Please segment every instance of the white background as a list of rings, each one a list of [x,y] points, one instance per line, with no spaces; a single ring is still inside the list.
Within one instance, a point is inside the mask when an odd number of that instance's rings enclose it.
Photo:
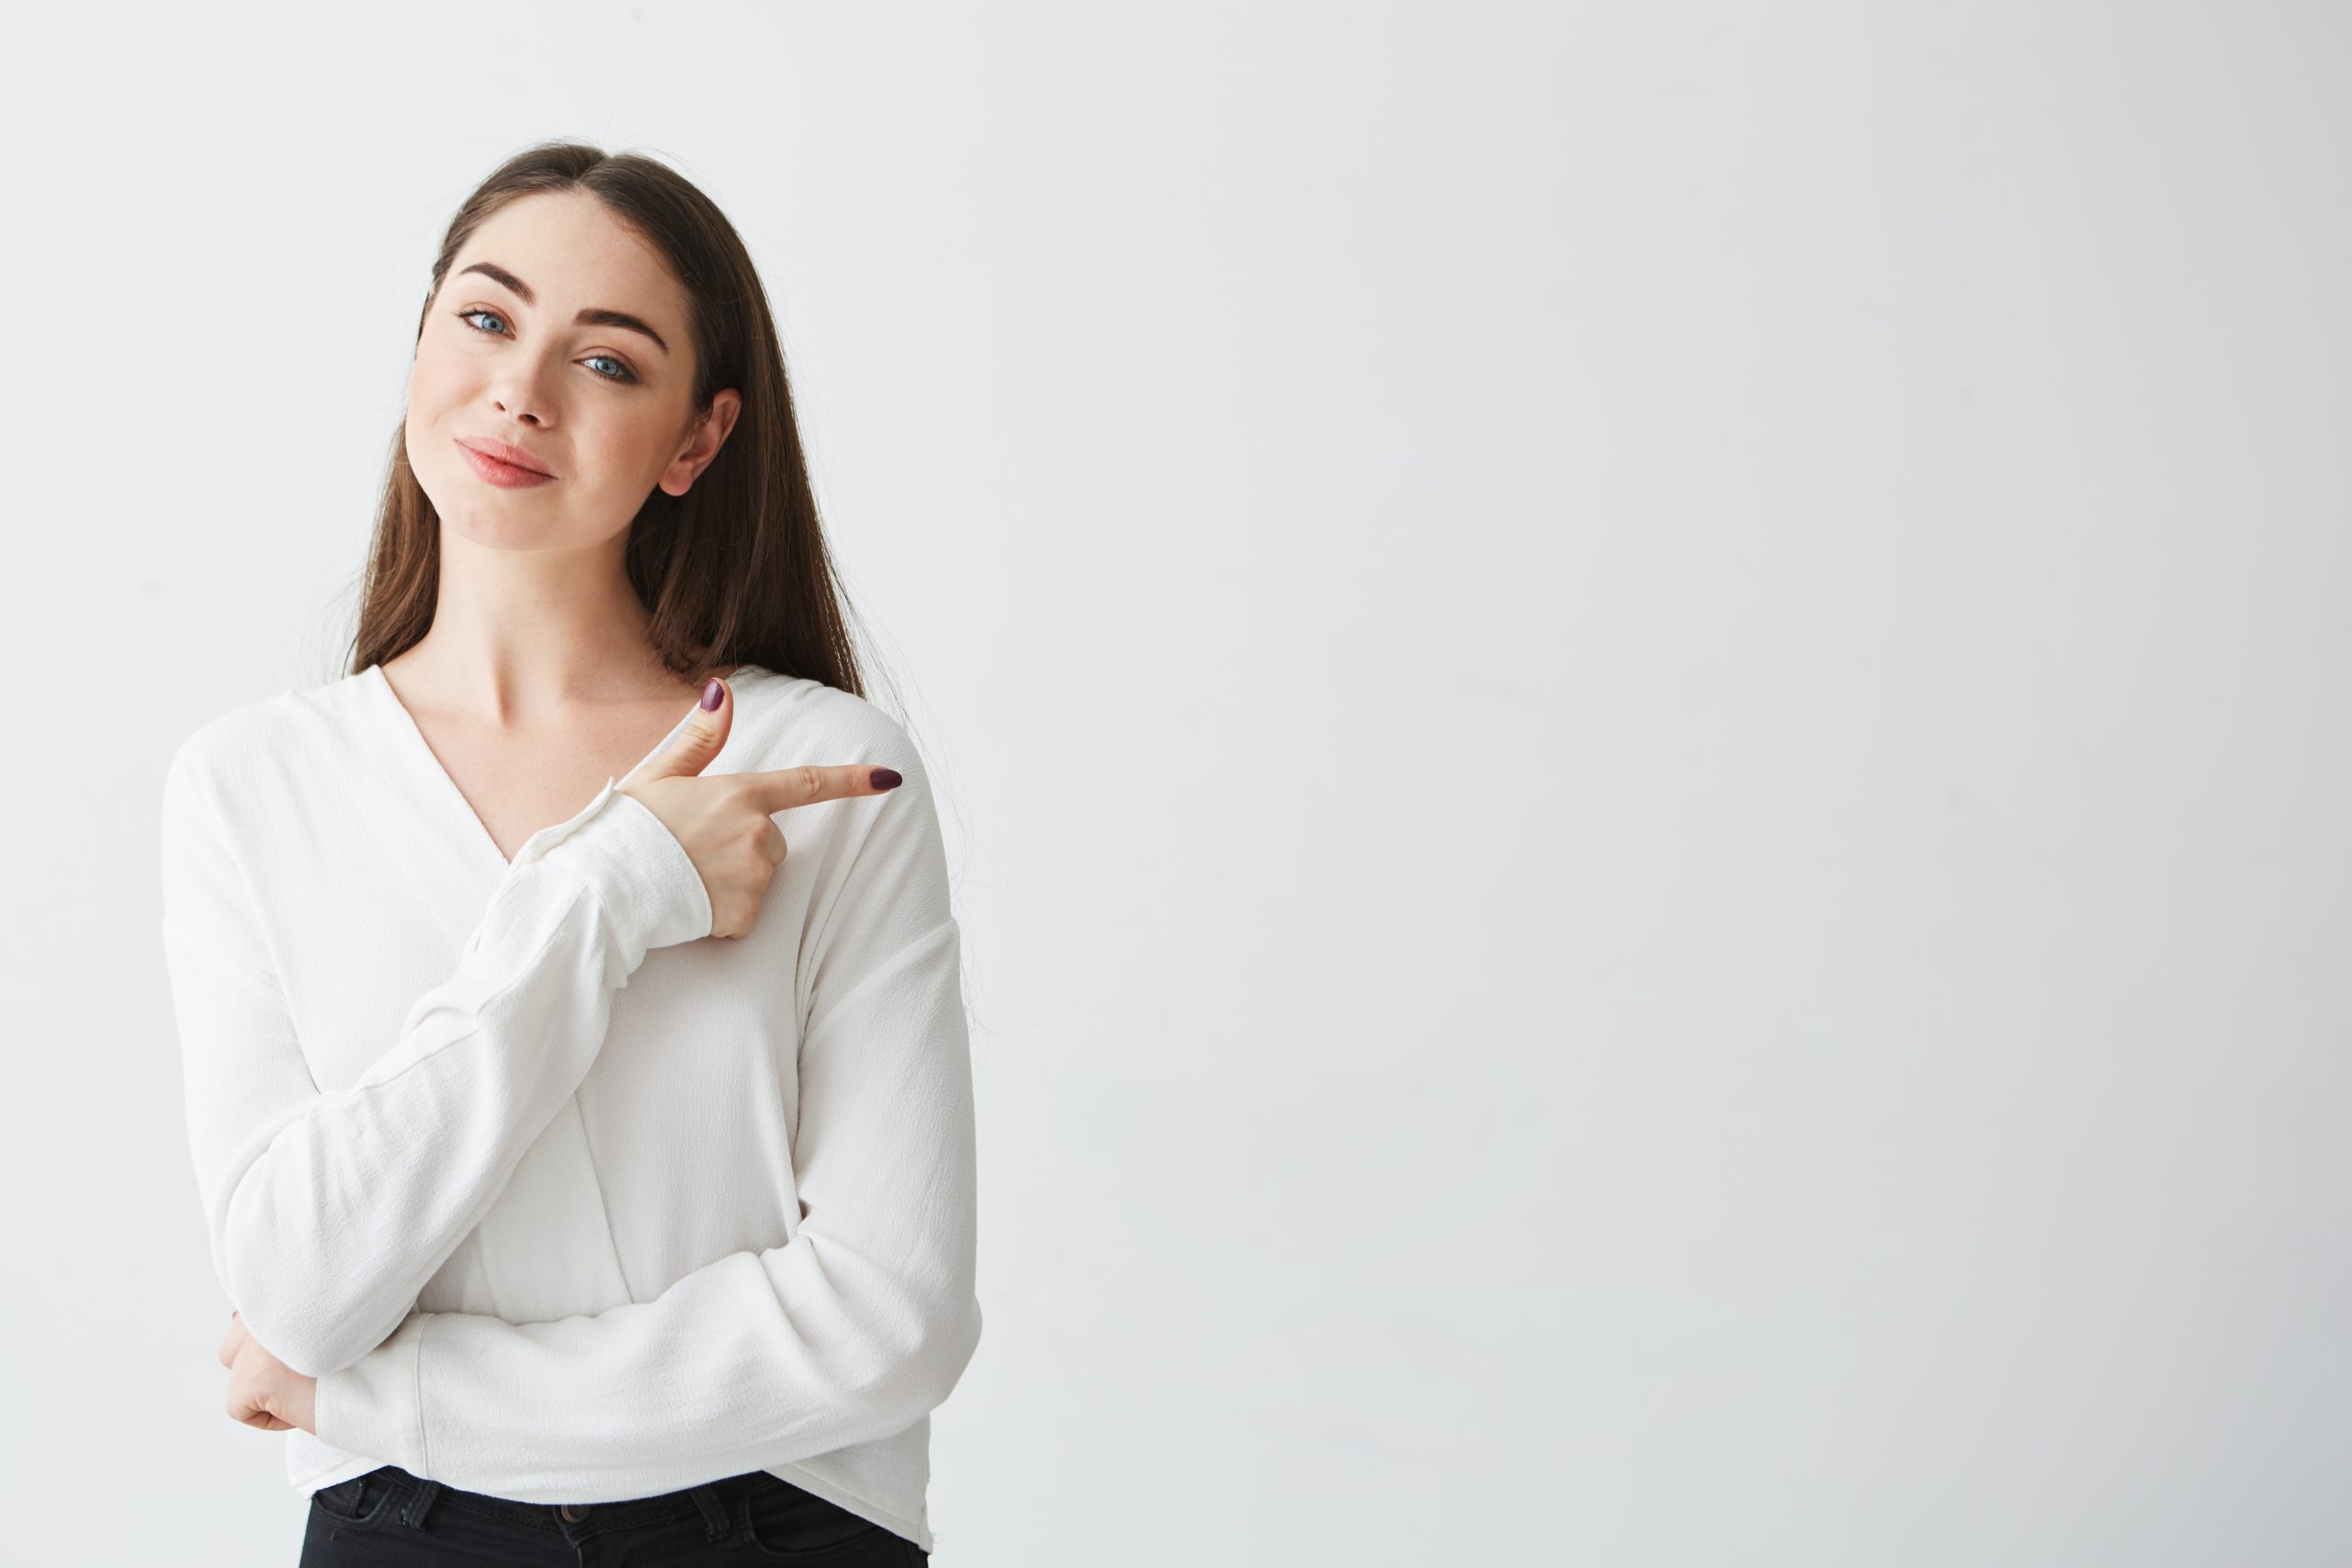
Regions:
[[[162,765],[184,734],[229,705],[335,676],[435,239],[467,189],[522,144],[557,135],[662,156],[708,189],[746,236],[776,306],[831,538],[936,776],[968,948],[981,1145],[983,1345],[935,1425],[931,1515],[947,1564],[2295,1565],[2352,1560],[2346,679],[2352,650],[2345,15],[2320,6],[1252,4],[48,8],[5,23],[6,614],[0,627],[10,814],[1,1160],[10,1199],[0,1487],[11,1562],[290,1565],[303,1518],[272,1437],[231,1423],[159,939],[155,819]]]

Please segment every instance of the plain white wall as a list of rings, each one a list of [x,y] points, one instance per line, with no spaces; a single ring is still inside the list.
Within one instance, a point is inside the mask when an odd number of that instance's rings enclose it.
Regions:
[[[986,1337],[936,1426],[932,1508],[943,1564],[1539,1562],[1645,1565],[2323,1565],[2352,1560],[2347,826],[2347,18],[2320,6],[1257,4],[55,9],[6,23],[8,613],[0,628],[12,811],[0,1154],[11,1201],[0,1493],[16,1562],[293,1562],[303,1517],[271,1437],[230,1423],[156,924],[155,800],[172,746],[225,706],[334,675],[435,239],[466,189],[526,141],[563,134],[672,160],[727,209],[766,270],[834,543],[939,776],[974,977]]]

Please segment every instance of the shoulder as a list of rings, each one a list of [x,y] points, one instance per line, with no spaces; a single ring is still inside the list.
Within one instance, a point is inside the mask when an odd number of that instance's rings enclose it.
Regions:
[[[898,719],[863,696],[812,680],[762,671],[741,697],[728,745],[731,767],[741,771],[764,771],[804,764],[872,763],[896,769],[911,784],[923,776],[922,759],[910,734]]]
[[[239,703],[199,723],[176,743],[164,770],[164,795],[167,810],[193,806],[218,811],[225,801],[270,791],[268,786],[298,782],[321,756],[349,746],[364,694],[361,676],[345,676],[316,686],[288,691]]]

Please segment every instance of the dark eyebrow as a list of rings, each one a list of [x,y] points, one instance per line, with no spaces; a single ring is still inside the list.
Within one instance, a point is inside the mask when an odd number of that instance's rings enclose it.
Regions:
[[[575,317],[575,324],[599,325],[637,332],[650,339],[666,355],[669,352],[666,343],[651,326],[634,315],[608,309],[588,308],[581,310]],[[536,303],[533,292],[523,281],[505,269],[489,262],[478,262],[461,269],[459,273],[481,273],[510,289],[526,304]]]

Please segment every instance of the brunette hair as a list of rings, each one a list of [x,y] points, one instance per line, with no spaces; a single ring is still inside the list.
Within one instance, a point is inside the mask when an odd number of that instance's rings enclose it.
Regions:
[[[848,626],[853,615],[824,540],[776,329],[760,277],[738,232],[707,195],[673,169],[644,156],[562,141],[529,146],[500,165],[462,202],[439,244],[417,331],[463,244],[492,214],[526,195],[579,190],[594,196],[664,257],[687,295],[695,373],[693,406],[707,413],[718,390],[735,388],[743,399],[736,425],[714,459],[682,498],[655,488],[631,524],[626,549],[628,577],[650,615],[649,637],[668,670],[692,681],[743,662],[867,695]],[[404,429],[396,429],[363,583],[348,674],[395,657],[424,637],[435,615],[439,568],[439,518],[406,459]]]

